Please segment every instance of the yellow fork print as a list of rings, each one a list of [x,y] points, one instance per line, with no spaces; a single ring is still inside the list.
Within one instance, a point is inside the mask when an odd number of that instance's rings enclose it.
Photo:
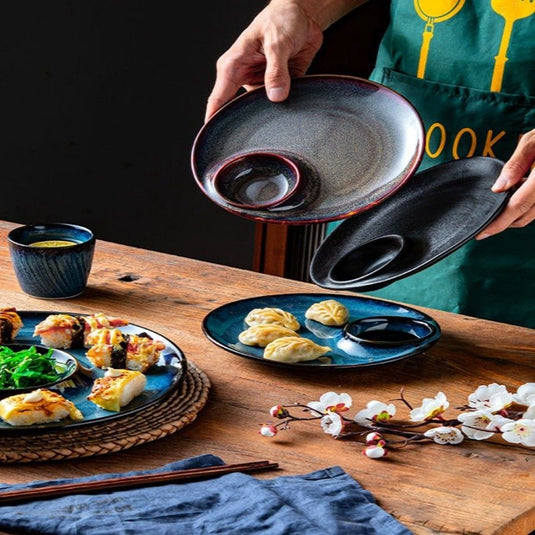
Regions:
[[[495,63],[490,91],[497,92],[501,90],[505,65],[507,58],[506,54],[512,32],[514,22],[520,19],[529,17],[535,13],[535,0],[491,0],[491,6],[493,10],[504,18],[505,23],[498,54],[495,58]]]
[[[424,30],[417,74],[417,78],[424,78],[428,54],[431,40],[434,34],[434,24],[444,21],[453,17],[460,11],[466,0],[414,0],[414,5],[418,14],[426,23]]]

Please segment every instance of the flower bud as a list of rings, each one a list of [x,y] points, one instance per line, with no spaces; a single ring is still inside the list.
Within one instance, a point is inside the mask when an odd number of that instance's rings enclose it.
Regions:
[[[363,454],[370,458],[375,459],[377,459],[383,457],[387,455],[387,449],[382,446],[369,445],[364,451],[363,449]]]
[[[270,410],[270,415],[275,418],[282,419],[283,419],[289,416],[289,412],[288,411],[284,406],[280,405],[274,405]]]
[[[277,431],[276,427],[271,424],[263,424],[259,432],[262,436],[267,437],[272,437],[276,435]]]
[[[366,444],[369,445],[374,445],[378,443],[378,442],[382,440],[382,436],[380,433],[376,432],[371,432],[366,435]]]

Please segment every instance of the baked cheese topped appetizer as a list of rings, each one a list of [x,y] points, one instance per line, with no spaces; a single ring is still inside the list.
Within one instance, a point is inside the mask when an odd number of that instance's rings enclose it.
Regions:
[[[133,334],[126,334],[117,329],[102,328],[91,332],[87,338],[87,343],[91,346],[86,354],[89,360],[98,368],[110,368],[134,370],[144,372],[159,360],[161,352],[166,347],[164,342],[151,338],[147,333]]]
[[[64,349],[89,347],[87,340],[87,336],[96,329],[103,328],[109,328],[129,325],[127,320],[107,316],[102,313],[96,313],[89,316],[74,316],[66,314],[53,314],[48,316],[35,327],[34,332],[34,336],[40,336],[42,344],[48,347]]]
[[[0,344],[11,343],[23,326],[23,322],[13,306],[8,308],[0,308]]]
[[[146,386],[147,380],[144,374],[139,371],[120,369],[108,368],[104,376],[95,380],[91,392],[86,398],[105,410],[118,412],[123,407],[127,405],[136,397],[142,393]]]
[[[0,400],[0,417],[5,422],[13,426],[27,426],[37,424],[43,424],[60,421],[67,418],[74,420],[82,420],[83,416],[79,409],[71,402],[58,393],[45,389],[37,389],[29,393],[17,394]]]

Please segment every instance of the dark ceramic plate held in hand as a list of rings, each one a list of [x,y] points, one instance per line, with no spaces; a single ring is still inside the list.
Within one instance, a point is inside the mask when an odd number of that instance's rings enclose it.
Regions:
[[[269,101],[263,87],[243,94],[226,104],[205,124],[196,137],[191,154],[191,163],[194,176],[200,188],[212,201],[233,214],[258,221],[304,224],[338,220],[363,211],[381,202],[400,188],[415,172],[423,156],[424,134],[422,122],[414,107],[402,96],[389,88],[364,79],[348,76],[309,75],[293,80],[289,98],[280,104]],[[225,198],[215,183],[221,168],[234,158],[255,152],[282,156],[296,164],[301,175],[301,184],[294,194],[280,203],[252,206],[251,202],[236,203],[234,196]]]
[[[488,157],[475,157],[441,164],[418,173],[399,191],[376,207],[348,219],[339,225],[322,243],[313,257],[310,268],[311,280],[319,286],[333,290],[369,291],[381,288],[397,280],[415,273],[437,262],[462,246],[487,226],[502,211],[511,193],[494,193],[490,189],[503,167],[503,162]]]

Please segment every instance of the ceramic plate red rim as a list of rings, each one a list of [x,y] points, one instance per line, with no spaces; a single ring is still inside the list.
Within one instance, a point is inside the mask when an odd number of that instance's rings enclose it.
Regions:
[[[293,79],[290,95],[284,103],[273,103],[268,100],[263,87],[241,94],[221,108],[198,132],[191,151],[191,166],[196,183],[207,197],[222,208],[238,216],[258,221],[298,224],[308,224],[340,220],[366,210],[380,203],[404,185],[417,169],[423,156],[425,136],[422,120],[412,104],[400,94],[382,85],[360,78],[341,75],[311,75]],[[250,209],[233,206],[217,195],[212,184],[213,173],[221,160],[249,151],[264,151],[281,154],[296,161],[308,183],[307,194],[292,200],[291,204],[264,209]]]

